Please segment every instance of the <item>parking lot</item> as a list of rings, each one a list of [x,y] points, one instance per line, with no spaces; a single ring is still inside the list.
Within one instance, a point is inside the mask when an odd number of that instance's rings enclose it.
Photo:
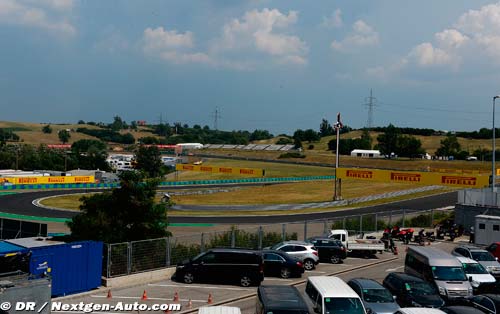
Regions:
[[[173,302],[176,291],[183,310],[179,313],[196,313],[197,308],[208,304],[209,294],[212,299],[212,304],[221,304],[240,307],[244,314],[254,313],[256,287],[245,288],[231,285],[216,285],[200,283],[186,284],[169,280],[146,283],[138,283],[133,287],[114,289],[102,289],[83,296],[76,296],[62,300],[62,302],[70,304],[78,303],[115,304],[119,302],[126,303],[132,303],[137,302],[150,305]],[[306,271],[301,278],[281,279],[267,276],[262,284],[269,285],[294,285],[303,293],[305,279],[309,276],[332,275],[338,276],[345,280],[357,277],[371,278],[381,282],[389,272],[403,271],[404,266],[405,246],[398,243],[399,255],[385,252],[370,258],[361,258],[349,257],[341,264],[333,264],[321,263],[312,271]],[[449,253],[454,246],[452,242],[435,242],[430,244]],[[111,298],[108,298],[108,291],[111,291]],[[142,299],[145,292],[147,299]]]

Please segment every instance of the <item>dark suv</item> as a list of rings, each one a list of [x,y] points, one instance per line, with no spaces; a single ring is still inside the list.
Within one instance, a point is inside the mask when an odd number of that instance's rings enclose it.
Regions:
[[[347,256],[347,252],[345,246],[339,241],[334,239],[322,237],[314,237],[308,239],[308,242],[314,245],[314,247],[318,250],[318,254],[321,261],[327,261],[336,264],[341,263]]]
[[[297,288],[295,287],[284,285],[263,285],[258,288],[257,294],[256,311],[257,314],[266,314],[270,313],[275,314],[309,314],[309,310],[307,305]]]
[[[242,286],[247,287],[251,285],[260,285],[264,278],[264,267],[262,255],[259,251],[240,249],[227,249],[221,248],[219,249],[211,249],[191,259],[183,261],[177,265],[175,276],[175,280],[190,284],[195,281],[225,283],[238,283]]]
[[[391,273],[383,280],[383,286],[387,288],[396,298],[396,302],[402,307],[418,307],[439,308],[445,305],[444,300],[439,295],[435,287],[429,283],[419,278],[403,273]]]

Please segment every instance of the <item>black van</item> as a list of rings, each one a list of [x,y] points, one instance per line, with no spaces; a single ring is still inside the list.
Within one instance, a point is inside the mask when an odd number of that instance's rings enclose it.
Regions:
[[[240,249],[211,249],[191,259],[183,261],[177,265],[175,276],[176,280],[189,284],[195,281],[205,282],[228,283],[238,283],[242,286],[247,287],[253,285],[260,285],[264,278],[264,267],[262,255],[259,251]]]
[[[258,297],[256,303],[256,314],[266,314],[270,313],[275,314],[309,314],[308,306],[300,294],[296,287],[284,285],[263,285],[258,288],[257,295]]]
[[[397,272],[389,273],[383,281],[383,286],[389,290],[396,298],[396,302],[402,307],[418,307],[439,308],[445,305],[444,301],[440,296],[435,286],[427,282],[420,278],[403,273]]]

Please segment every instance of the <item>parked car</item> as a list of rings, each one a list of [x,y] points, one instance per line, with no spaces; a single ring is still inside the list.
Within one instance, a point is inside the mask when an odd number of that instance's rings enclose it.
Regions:
[[[387,288],[396,298],[396,302],[402,307],[408,307],[412,306],[432,308],[438,308],[444,306],[445,302],[440,296],[435,286],[419,278],[403,273],[389,273],[383,281],[383,286]]]
[[[496,287],[496,281],[494,277],[480,264],[476,261],[466,257],[460,256],[455,257],[462,263],[464,271],[470,282],[473,288],[475,293],[482,293],[493,292]]]
[[[321,237],[308,238],[308,242],[314,245],[314,247],[318,250],[318,254],[321,261],[327,261],[336,264],[341,263],[347,256],[347,252],[346,248],[340,241],[333,239]]]
[[[494,256],[498,259],[500,259],[500,242],[496,242],[491,244],[485,249],[488,251]]]
[[[446,313],[438,309],[434,309],[417,307],[409,307],[407,308],[402,308],[394,313],[395,314],[444,314]]]
[[[304,268],[302,262],[285,252],[277,250],[263,250],[262,254],[264,261],[264,276],[278,276],[285,279],[291,277],[300,277],[304,272]]]
[[[368,313],[381,314],[392,314],[396,311],[400,309],[393,296],[388,290],[375,280],[369,279],[360,278],[356,278],[346,282],[360,297]]]
[[[484,314],[484,312],[480,310],[473,307],[467,306],[449,306],[441,308],[442,311],[448,314]]]
[[[260,285],[264,278],[264,265],[262,255],[260,251],[237,249],[211,249],[191,259],[183,261],[177,265],[175,276],[176,280],[189,284],[197,281],[227,283],[238,283],[242,286],[246,287],[252,285]]]
[[[310,270],[314,269],[319,262],[319,255],[317,250],[313,244],[301,241],[284,241],[286,242],[281,242],[269,248],[264,249],[278,250],[283,251],[296,258],[300,260],[303,264],[305,270]]]
[[[500,295],[498,294],[486,294],[482,295],[474,296],[470,301],[472,305],[476,308],[477,308],[486,313],[489,313],[496,314],[500,313]]]
[[[497,259],[488,251],[474,246],[468,245],[462,245],[455,248],[452,252],[453,255],[460,256],[464,256],[470,258],[477,261],[482,265],[496,278],[500,278],[500,264]]]
[[[204,306],[199,308],[197,313],[200,314],[241,314],[241,312],[240,308],[236,307],[222,306]]]
[[[309,308],[296,287],[285,285],[261,285],[257,291],[256,314],[267,314],[272,313],[279,314],[283,313],[290,314],[309,314]]]

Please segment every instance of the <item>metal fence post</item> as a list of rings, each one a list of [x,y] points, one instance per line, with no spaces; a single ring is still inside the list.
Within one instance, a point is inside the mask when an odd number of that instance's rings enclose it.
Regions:
[[[322,221],[324,222],[323,227],[324,227],[323,234],[326,235],[328,231],[328,221],[326,220]]]
[[[307,221],[305,221],[304,224],[304,241],[308,240],[307,239]]]
[[[127,274],[131,274],[132,252],[132,247],[131,242],[128,242],[127,245]]]
[[[205,251],[204,234],[204,233],[201,233],[200,246],[200,251],[203,252]]]
[[[377,232],[378,230],[378,224],[377,226],[378,222],[378,213],[375,213],[375,230],[373,231]]]
[[[402,227],[405,228],[405,221],[406,215],[406,211],[407,210],[403,209],[402,223]]]
[[[112,244],[107,244],[107,252],[108,250],[107,259],[107,278],[111,278],[111,248]]]
[[[282,241],[286,241],[286,224],[283,223],[282,226]]]
[[[434,217],[434,211],[432,208],[430,211],[430,227],[433,227]]]
[[[344,215],[343,220],[343,228],[345,231],[346,227],[346,218]]]
[[[258,235],[258,249],[261,250],[262,250],[262,238],[263,230],[262,226],[259,226]]]
[[[363,231],[363,215],[360,215],[359,218],[359,226],[360,226],[359,228],[361,234]]]
[[[233,228],[231,231],[231,248],[234,248],[235,246],[235,237],[236,237],[235,233],[235,229]]]
[[[389,226],[392,227],[392,210],[390,211],[389,220]]]
[[[167,267],[171,265],[171,252],[170,241],[170,237],[166,237],[165,239],[166,243],[166,265]]]

